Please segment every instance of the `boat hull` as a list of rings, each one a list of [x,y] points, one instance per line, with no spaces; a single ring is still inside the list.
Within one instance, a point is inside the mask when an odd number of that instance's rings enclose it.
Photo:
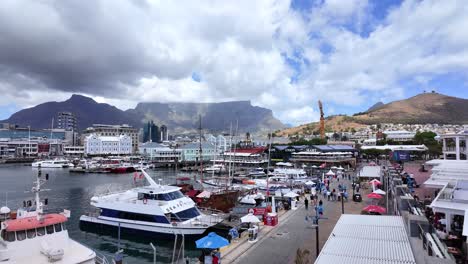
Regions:
[[[160,225],[131,223],[115,220],[105,219],[98,217],[92,217],[84,215],[80,217],[80,228],[84,231],[110,231],[117,235],[119,227],[121,232],[127,234],[136,234],[148,237],[155,237],[163,239],[174,239],[174,234],[183,234],[187,238],[200,238],[210,226],[190,227],[178,227],[170,225],[164,226]]]

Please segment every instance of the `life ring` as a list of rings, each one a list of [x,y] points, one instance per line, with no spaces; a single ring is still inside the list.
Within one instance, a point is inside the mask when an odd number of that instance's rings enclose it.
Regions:
[[[147,204],[147,198],[144,198],[143,201],[144,204]]]

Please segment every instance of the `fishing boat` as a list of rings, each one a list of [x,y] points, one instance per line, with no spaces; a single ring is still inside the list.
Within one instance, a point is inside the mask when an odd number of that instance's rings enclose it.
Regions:
[[[42,209],[48,203],[47,199],[41,202],[40,195],[41,187],[48,178],[48,174],[43,181],[40,170],[39,169],[35,186],[31,189],[35,196],[35,201],[23,201],[23,208],[18,209],[17,212],[11,212],[8,207],[0,207],[0,263],[23,264],[29,263],[42,264],[48,263],[67,264],[83,264],[108,263],[105,259],[97,258],[96,253],[92,250],[81,244],[71,239],[67,230],[66,224],[70,216],[70,211],[65,210],[61,213],[55,213],[45,214]]]
[[[132,233],[140,233],[144,235],[173,239],[175,234],[183,234],[186,238],[201,236],[208,228],[217,224],[223,220],[222,215],[215,214],[207,215],[203,214],[196,206],[194,201],[183,195],[180,187],[159,184],[154,181],[143,169],[140,175],[145,178],[149,185],[135,188],[122,192],[91,197],[91,204],[97,211],[80,217],[81,223],[88,225],[114,227],[125,232]]]
[[[67,160],[65,159],[54,159],[52,160],[44,160],[33,162],[32,165],[33,168],[36,168],[40,166],[42,168],[67,168],[74,165]]]

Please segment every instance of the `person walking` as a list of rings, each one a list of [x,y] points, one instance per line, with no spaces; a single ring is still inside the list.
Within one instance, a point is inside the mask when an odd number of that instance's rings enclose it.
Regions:
[[[309,201],[306,197],[304,201],[305,209],[308,210]]]

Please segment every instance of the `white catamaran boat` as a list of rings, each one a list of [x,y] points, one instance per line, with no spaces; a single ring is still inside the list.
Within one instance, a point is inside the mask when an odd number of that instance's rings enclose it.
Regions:
[[[179,187],[166,185],[157,184],[143,169],[141,173],[143,174],[150,186],[138,187],[122,192],[100,196],[95,196],[91,198],[91,205],[99,209],[95,214],[83,215],[79,218],[84,224],[113,226],[132,233],[138,232],[147,235],[164,237],[173,239],[175,234],[182,234],[187,237],[201,235],[210,227],[222,221],[222,217],[216,214],[206,215],[199,211],[194,202],[189,198],[182,194]]]
[[[35,185],[32,190],[35,194],[35,209],[31,201],[24,202],[26,207],[18,210],[16,215],[11,213],[9,208],[5,207],[0,208],[0,263],[19,264],[33,263],[38,264],[54,263],[61,264],[83,264],[106,263],[105,261],[96,259],[96,253],[92,250],[71,239],[65,225],[70,215],[69,211],[65,210],[61,213],[43,214],[43,204],[39,196],[41,185],[46,181],[40,179],[40,172],[38,172],[37,180]]]
[[[71,166],[70,162],[68,160],[64,159],[54,159],[52,160],[47,160],[39,161],[32,163],[32,167],[36,168],[40,166],[42,168],[67,168]]]

